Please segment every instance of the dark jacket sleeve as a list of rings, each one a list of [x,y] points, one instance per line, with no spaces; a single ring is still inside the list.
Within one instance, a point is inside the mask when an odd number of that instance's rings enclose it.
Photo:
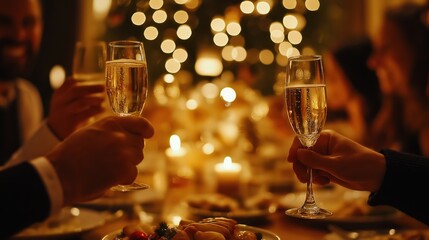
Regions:
[[[50,209],[50,199],[43,183],[36,169],[30,163],[26,162],[16,166],[0,171],[0,212],[2,215],[2,222],[0,225],[0,239],[3,239],[16,233],[34,223],[42,221],[48,217]]]
[[[428,187],[429,179],[429,159],[421,156],[398,152],[390,150],[382,150],[381,153],[386,157],[386,173],[381,188],[376,192],[372,192],[368,200],[369,205],[388,205],[396,208],[410,216],[428,225],[429,225],[429,208],[428,199],[425,197],[429,189]]]

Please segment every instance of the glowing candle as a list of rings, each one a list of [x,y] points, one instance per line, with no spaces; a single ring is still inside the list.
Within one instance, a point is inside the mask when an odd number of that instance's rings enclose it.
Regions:
[[[168,168],[167,166],[169,176],[174,184],[182,184],[182,179],[189,179],[193,177],[193,172],[189,165],[188,153],[187,149],[181,146],[181,141],[179,135],[172,135],[170,138],[170,147],[166,149],[166,154],[168,162]]]
[[[186,149],[181,146],[181,141],[179,136],[177,135],[172,135],[170,138],[170,148],[166,149],[166,153],[167,157],[174,161],[181,158],[186,155]]]
[[[224,163],[219,163],[215,165],[215,176],[217,183],[217,192],[228,196],[235,197],[239,197],[240,187],[240,183],[242,171],[242,166],[238,163],[233,163],[231,157],[228,156],[224,158]]]

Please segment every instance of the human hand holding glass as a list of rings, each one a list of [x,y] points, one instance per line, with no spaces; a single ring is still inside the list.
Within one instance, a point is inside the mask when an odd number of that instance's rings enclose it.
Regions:
[[[106,70],[105,74],[106,82],[106,90],[110,105],[113,111],[116,115],[123,116],[140,115],[143,109],[145,101],[147,97],[148,87],[148,75],[146,58],[143,43],[138,41],[131,41],[125,40],[123,41],[118,41],[110,42],[108,46],[109,50],[108,59],[106,63]],[[149,188],[149,186],[141,183],[134,182],[130,185],[119,185],[112,187],[112,191],[121,191],[121,192],[145,189]]]
[[[326,86],[324,76],[321,56],[317,55],[300,55],[302,56],[290,57],[287,67],[286,74],[285,100],[288,118],[291,125],[301,144],[310,149],[316,142],[326,121],[327,113]],[[301,207],[289,209],[286,212],[287,215],[295,217],[313,219],[321,219],[333,214],[329,211],[318,207],[315,201],[312,188],[312,169],[308,167],[308,178],[307,183],[306,198],[304,203]]]

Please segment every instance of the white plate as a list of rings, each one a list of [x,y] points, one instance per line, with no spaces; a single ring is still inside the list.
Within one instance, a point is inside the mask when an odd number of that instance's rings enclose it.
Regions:
[[[315,199],[318,206],[324,208],[333,212],[333,215],[328,218],[317,220],[322,222],[340,224],[377,224],[390,222],[400,217],[401,213],[393,208],[384,206],[370,207],[366,203],[369,193],[367,192],[339,189],[335,190],[329,189],[331,190],[315,190],[314,193]],[[279,199],[279,207],[287,209],[289,208],[300,207],[303,203],[305,199],[305,192],[300,192],[296,193],[289,193]],[[360,211],[361,209],[365,211]],[[348,213],[347,211],[352,211]]]
[[[121,192],[107,191],[105,195],[92,201],[84,202],[77,204],[80,206],[93,208],[100,209],[111,209],[115,208],[120,209],[132,206],[136,204],[141,204],[155,202],[163,199],[163,195],[162,194],[150,188],[143,191]]]
[[[101,213],[93,210],[81,208],[63,208],[60,213],[56,215],[51,217],[44,222],[35,224],[23,230],[19,233],[15,235],[12,239],[59,239],[68,237],[76,235],[102,225],[105,223],[105,216]]]
[[[280,237],[272,232],[264,229],[250,226],[241,224],[237,224],[237,226],[240,230],[245,231],[251,231],[257,233],[261,233],[262,235],[262,239],[265,240],[280,240]],[[116,231],[111,233],[103,237],[102,240],[117,240],[116,236],[117,237],[120,234],[122,230],[118,230]]]
[[[359,234],[365,235],[358,239],[373,240],[393,240],[414,239],[429,239],[429,230],[425,229],[402,230],[384,229],[382,230],[378,229],[373,230],[353,230]],[[323,240],[343,240],[345,237],[337,233],[331,232],[324,236]],[[383,234],[379,233],[381,231],[385,232]]]

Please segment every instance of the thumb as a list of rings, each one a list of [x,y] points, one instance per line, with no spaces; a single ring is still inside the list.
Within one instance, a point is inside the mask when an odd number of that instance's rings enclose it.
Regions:
[[[130,116],[128,117],[119,117],[116,119],[118,124],[124,129],[130,133],[142,135],[143,137],[148,138],[152,137],[154,134],[154,129],[152,125],[146,118],[135,116]]]
[[[298,149],[297,152],[297,160],[308,167],[314,169],[316,169],[324,171],[329,172],[330,166],[332,162],[329,158],[328,156],[322,155],[312,150],[306,149]]]

